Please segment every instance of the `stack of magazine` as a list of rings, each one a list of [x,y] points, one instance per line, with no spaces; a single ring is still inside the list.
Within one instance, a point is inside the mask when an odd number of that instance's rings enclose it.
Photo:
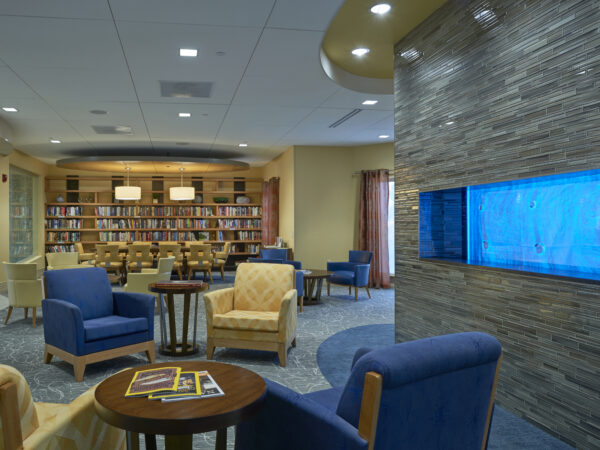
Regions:
[[[207,371],[183,371],[178,367],[160,367],[162,368],[151,369],[135,372],[134,376],[126,392],[125,397],[143,397],[147,396],[149,400],[159,400],[166,402],[214,397],[225,395],[224,393]]]

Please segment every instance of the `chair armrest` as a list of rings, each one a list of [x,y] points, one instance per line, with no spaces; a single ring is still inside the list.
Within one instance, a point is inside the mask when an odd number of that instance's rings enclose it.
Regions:
[[[304,296],[304,273],[300,271],[296,271],[296,286],[297,296],[299,297]]]
[[[280,306],[278,318],[279,330],[279,336],[286,339],[292,335],[295,331],[297,326],[297,297],[298,295],[296,289],[292,289],[287,291],[282,300]]]
[[[207,329],[212,330],[213,314],[225,314],[233,309],[233,299],[234,287],[230,288],[222,289],[207,293],[203,295],[206,311]]]
[[[358,435],[358,430],[332,411],[322,405],[270,380],[265,379],[267,386],[264,407],[256,416],[236,426],[235,441],[235,450],[248,450],[252,449],[271,450],[278,450],[282,449],[291,450],[317,449],[340,450],[364,450],[368,449],[368,443]]]
[[[12,298],[8,297],[15,303],[10,302],[10,306],[21,307],[39,307],[43,297],[42,284],[41,280],[15,280],[13,281],[9,281],[8,286],[9,293],[13,293]]]
[[[81,311],[77,306],[69,302],[57,299],[44,299],[42,302],[42,310],[44,321],[44,333],[45,343],[52,345],[75,355],[82,355],[84,351],[84,334],[83,319]]]
[[[158,273],[135,272],[137,273],[129,273],[127,276],[127,283],[124,287],[124,292],[138,292],[149,293],[148,289],[148,285],[153,283],[161,281]]]
[[[358,349],[357,349],[354,355],[353,360],[351,366],[351,370],[359,359],[364,355],[368,353],[374,349],[370,347],[362,347]]]
[[[158,269],[156,268],[142,268],[141,271],[141,273],[146,274],[158,274]],[[133,274],[128,274],[128,278],[131,275],[136,274],[136,275],[140,273],[131,273]]]
[[[56,415],[53,420],[42,422],[39,426],[24,442],[24,450],[32,449],[53,448],[57,442],[62,442],[66,445],[78,448],[103,448],[120,449],[125,447],[125,431],[111,426],[99,419],[96,413],[94,397],[96,386],[94,386],[67,405],[56,404]]]
[[[355,263],[343,262],[327,262],[327,270],[330,271],[341,271],[339,270],[348,271],[353,271],[356,269],[354,269],[356,264]]]
[[[154,339],[154,313],[155,297],[149,294],[129,292],[113,292],[113,301],[115,314],[124,317],[134,318],[141,317],[145,317],[148,322],[148,332],[150,340]]]
[[[355,286],[361,287],[363,286],[367,286],[369,282],[369,276],[370,264],[356,264],[354,269],[355,273]]]
[[[299,261],[289,260],[285,260],[281,263],[291,265],[297,270],[301,270],[302,266],[302,263]]]

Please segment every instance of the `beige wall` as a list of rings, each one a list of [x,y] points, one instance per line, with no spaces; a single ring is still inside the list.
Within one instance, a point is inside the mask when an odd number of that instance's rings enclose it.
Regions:
[[[393,170],[394,160],[393,145],[388,143],[376,145],[351,147],[308,147],[298,146],[294,148],[295,212],[295,259],[302,261],[303,267],[310,268],[325,268],[327,260],[347,261],[348,251],[357,247],[358,206],[360,178],[352,173],[365,169],[385,168]]]
[[[269,163],[263,167],[263,176],[265,180],[275,177],[280,177],[279,217],[279,233],[286,245],[290,248],[295,249],[295,196],[294,179],[294,149],[290,148]]]
[[[10,164],[38,175],[36,203],[34,207],[37,212],[36,223],[36,239],[35,246],[37,255],[44,256],[44,235],[43,224],[45,212],[44,209],[44,177],[49,169],[49,165],[16,150],[8,156],[0,156],[0,174],[4,174],[9,175]],[[9,261],[9,244],[10,240],[9,225],[9,182],[4,183],[0,182],[0,261]],[[3,268],[0,272],[0,282],[5,282],[5,274]],[[44,260],[42,258],[36,261],[41,268]]]

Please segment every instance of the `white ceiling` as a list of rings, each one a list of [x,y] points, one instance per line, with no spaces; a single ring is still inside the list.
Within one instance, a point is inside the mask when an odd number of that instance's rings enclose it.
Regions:
[[[215,155],[236,152],[236,158],[258,166],[265,163],[292,145],[354,145],[381,142],[380,134],[393,135],[393,99],[391,95],[368,95],[351,91],[337,85],[324,74],[319,63],[319,51],[325,30],[344,0],[52,0],[23,0],[0,2],[0,106],[18,107],[18,113],[0,112],[0,117],[12,125],[14,146],[34,156],[50,161],[75,155],[82,151],[101,153],[103,149],[176,149],[180,151],[209,150]],[[165,98],[160,96],[159,80],[214,82],[210,98]],[[133,135],[97,135],[91,125],[124,125],[132,127]],[[365,110],[335,129],[328,126],[356,108]],[[181,58],[178,48],[198,48],[198,58]],[[380,100],[376,106],[360,105],[366,98]],[[177,112],[192,112],[190,119],[177,118]],[[108,115],[93,115],[89,110],[107,110]],[[62,144],[50,144],[50,138],[60,139]],[[242,141],[249,144],[244,150],[237,146]]]

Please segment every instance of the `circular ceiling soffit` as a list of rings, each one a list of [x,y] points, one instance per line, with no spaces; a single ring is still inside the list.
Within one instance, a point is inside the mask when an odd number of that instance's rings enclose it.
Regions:
[[[123,155],[119,157],[111,156],[89,156],[64,159],[56,161],[56,167],[78,170],[114,172],[123,172],[126,167],[131,167],[130,173],[179,174],[182,166],[186,174],[197,173],[207,173],[245,170],[249,168],[249,164],[244,162],[225,159],[198,157],[164,156],[149,156]]]

